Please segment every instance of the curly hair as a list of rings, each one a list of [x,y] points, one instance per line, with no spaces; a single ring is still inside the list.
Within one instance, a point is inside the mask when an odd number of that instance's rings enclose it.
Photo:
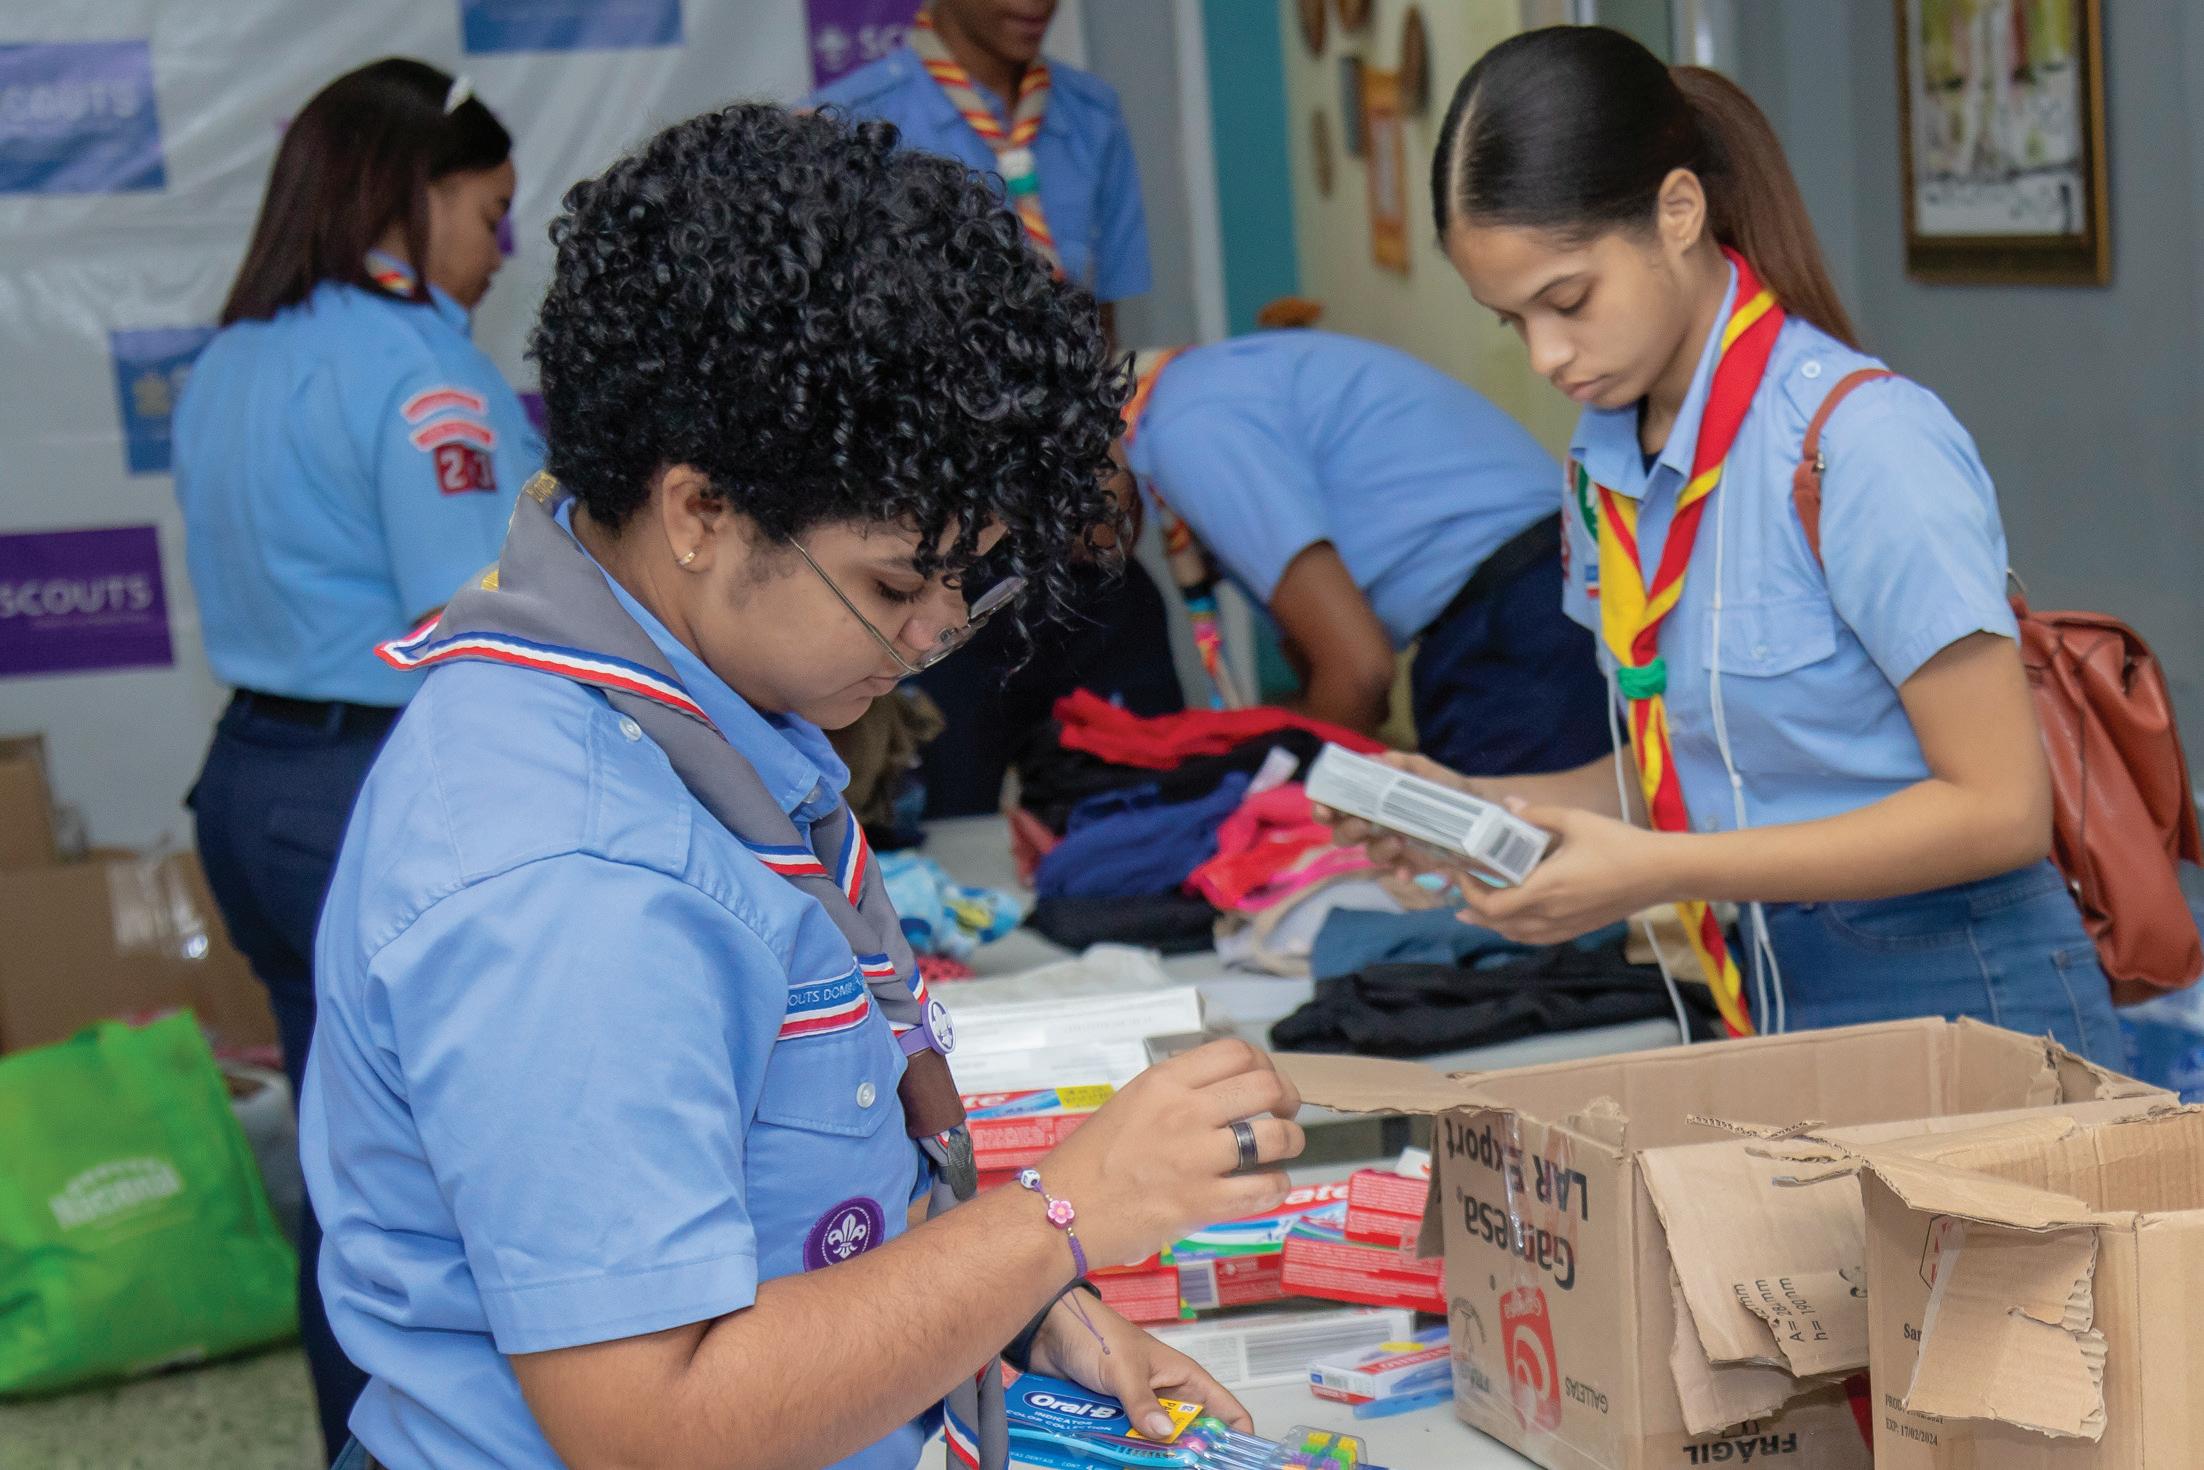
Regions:
[[[772,541],[784,545],[810,527],[840,521],[901,523],[919,532],[921,574],[966,572],[991,521],[1007,528],[988,568],[1021,575],[1052,609],[1065,607],[1074,554],[1101,555],[1120,513],[1104,484],[1128,372],[1110,358],[1091,295],[1053,277],[995,194],[975,175],[949,159],[899,149],[895,127],[740,103],[669,127],[601,176],[570,188],[552,232],[557,268],[530,343],[547,413],[547,466],[605,526],[621,528],[645,502],[657,470],[688,464]]]

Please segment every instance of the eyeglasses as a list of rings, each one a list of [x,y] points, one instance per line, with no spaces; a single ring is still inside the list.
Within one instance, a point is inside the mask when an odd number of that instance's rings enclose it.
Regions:
[[[799,540],[793,543],[813,571],[908,678],[932,667],[969,642],[990,619],[1017,598],[1026,585],[1024,577],[1010,576],[989,587],[968,606],[964,623],[941,631],[930,645],[916,660],[906,658],[890,637],[882,632],[819,564]]]

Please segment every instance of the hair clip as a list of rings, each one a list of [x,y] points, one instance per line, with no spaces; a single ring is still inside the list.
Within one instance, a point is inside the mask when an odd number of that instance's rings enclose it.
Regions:
[[[462,74],[454,78],[448,91],[443,105],[443,113],[448,116],[473,97],[473,87],[469,76]]]

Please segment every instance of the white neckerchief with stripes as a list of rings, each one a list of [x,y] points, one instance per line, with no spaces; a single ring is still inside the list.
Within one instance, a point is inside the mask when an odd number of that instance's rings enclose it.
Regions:
[[[554,515],[567,494],[548,476],[537,475],[518,502],[500,563],[461,591],[434,622],[377,650],[391,666],[411,671],[459,660],[492,661],[566,677],[599,689],[658,743],[690,792],[764,865],[817,899],[849,943],[855,967],[845,975],[791,977],[790,1036],[857,1025],[877,1006],[910,1056],[947,1052],[946,1014],[930,997],[881,881],[861,826],[844,802],[803,836],[751,766],[710,721],[642,627],[619,605],[599,570]],[[963,1121],[953,1086],[943,1067],[930,1095],[906,1099],[906,1110],[928,1135],[950,1131]],[[927,1074],[938,1069],[915,1066],[906,1074]]]

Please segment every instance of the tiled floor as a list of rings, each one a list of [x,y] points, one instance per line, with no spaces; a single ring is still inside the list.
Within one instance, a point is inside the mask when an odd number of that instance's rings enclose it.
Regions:
[[[167,1374],[121,1387],[0,1405],[0,1470],[314,1470],[325,1467],[303,1355],[293,1346],[220,1364]]]

